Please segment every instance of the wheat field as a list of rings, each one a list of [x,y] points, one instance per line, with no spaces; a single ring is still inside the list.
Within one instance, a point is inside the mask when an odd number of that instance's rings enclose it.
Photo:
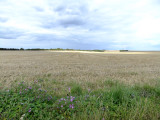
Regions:
[[[93,85],[94,88],[98,88],[102,86],[104,80],[110,79],[119,81],[132,86],[136,84],[141,85],[148,84],[153,85],[157,84],[158,80],[160,77],[160,52],[132,52],[128,53],[112,52],[99,53],[93,52],[65,52],[43,51],[0,51],[0,80],[1,88],[10,87],[12,83],[23,80],[23,81],[30,82],[40,78],[43,78],[47,76],[50,81],[63,81],[64,83],[71,82],[77,82],[84,86],[89,83]],[[52,86],[52,84],[49,85]]]

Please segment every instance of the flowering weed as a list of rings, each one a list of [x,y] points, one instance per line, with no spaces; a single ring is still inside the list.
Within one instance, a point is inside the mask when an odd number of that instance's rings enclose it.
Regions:
[[[24,82],[19,83],[17,87],[4,91],[0,90],[0,119],[18,119],[22,120],[22,119],[26,120],[51,119],[79,119],[77,120],[86,119],[102,119],[100,120],[109,119],[159,119],[160,117],[160,100],[159,102],[160,97],[159,95],[160,91],[159,86],[155,88],[147,86],[141,87],[135,87],[131,88],[118,83],[114,84],[109,81],[104,83],[109,85],[109,89],[97,90],[93,90],[89,89],[83,90],[80,85],[76,84],[66,89],[68,89],[65,96],[58,96],[49,93],[41,87],[42,80],[40,81],[35,81],[33,85],[28,85]],[[134,111],[138,109],[138,112]]]

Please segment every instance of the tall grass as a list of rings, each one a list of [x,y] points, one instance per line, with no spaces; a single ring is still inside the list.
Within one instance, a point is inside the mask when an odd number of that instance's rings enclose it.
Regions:
[[[143,120],[149,120],[153,119],[156,120],[160,119],[160,85],[155,86],[155,87],[147,85],[130,87],[117,82],[114,82],[110,80],[105,81],[104,83],[107,87],[100,89],[95,90],[82,88],[80,84],[73,83],[71,87],[63,89],[68,89],[61,95],[53,94],[42,88],[43,80],[39,81],[35,81],[31,86],[26,83],[22,82],[17,85],[13,85],[15,86],[9,90],[0,90],[0,119],[4,120],[5,119],[22,119],[26,120],[31,119],[31,120],[46,119],[62,119],[89,120],[87,119],[94,120],[100,119],[103,120],[113,119],[138,120],[136,119]]]

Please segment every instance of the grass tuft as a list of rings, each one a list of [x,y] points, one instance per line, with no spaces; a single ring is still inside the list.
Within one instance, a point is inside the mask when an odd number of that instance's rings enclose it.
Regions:
[[[111,87],[108,88],[92,90],[88,89],[82,89],[81,85],[76,83],[70,83],[71,87],[68,88],[68,91],[65,90],[63,94],[59,95],[55,93],[53,96],[50,92],[42,88],[43,80],[37,80],[32,84],[28,84],[24,82],[19,83],[18,85],[14,85],[14,87],[8,90],[0,90],[0,119],[20,119],[26,120],[33,119],[31,120],[44,119],[74,119],[78,120],[85,119],[83,120],[91,119],[89,120],[104,119],[123,119],[138,120],[145,119],[143,120],[152,119],[156,120],[160,119],[160,105],[159,86],[158,85],[154,87],[146,85],[141,87],[137,86],[131,87],[121,84],[117,82],[109,81],[105,82]],[[147,95],[142,95],[143,92]]]
[[[81,86],[78,84],[76,84],[72,86],[71,90],[71,94],[79,96],[82,95],[83,91]]]

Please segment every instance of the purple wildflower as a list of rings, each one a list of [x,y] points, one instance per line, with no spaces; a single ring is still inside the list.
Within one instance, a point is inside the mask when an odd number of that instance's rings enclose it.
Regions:
[[[31,112],[31,108],[30,108],[28,112]]]
[[[92,91],[90,90],[92,89],[88,89],[88,92]]]
[[[60,99],[63,100],[63,98]]]
[[[70,101],[71,101],[72,103],[73,99],[72,97]]]
[[[63,105],[60,106],[63,107]]]
[[[24,90],[27,91],[27,89]]]
[[[28,87],[28,89],[32,89],[32,87]]]
[[[75,105],[71,104],[70,103],[69,108],[73,108],[72,109],[75,107],[73,106]]]
[[[76,98],[71,96],[69,97],[71,98],[70,101],[73,102],[73,100]]]
[[[69,92],[71,92],[71,88],[70,87],[68,88]]]

